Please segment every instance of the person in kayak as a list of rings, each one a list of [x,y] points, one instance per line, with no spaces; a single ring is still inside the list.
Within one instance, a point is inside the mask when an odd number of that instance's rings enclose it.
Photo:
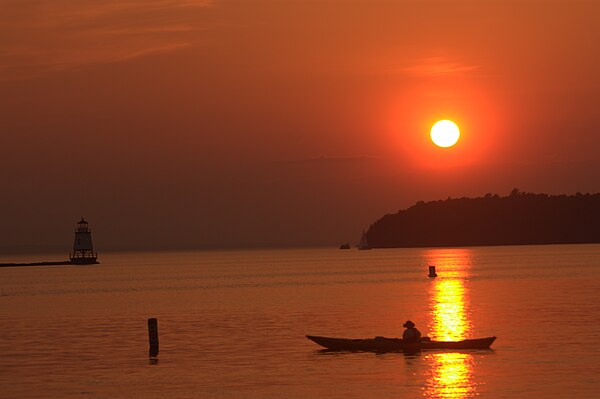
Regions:
[[[412,321],[408,320],[403,325],[406,329],[403,334],[403,340],[408,341],[416,342],[420,342],[421,340],[421,335],[420,331],[416,328],[414,323]]]

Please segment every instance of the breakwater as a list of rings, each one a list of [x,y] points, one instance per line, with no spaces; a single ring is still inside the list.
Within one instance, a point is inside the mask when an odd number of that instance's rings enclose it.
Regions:
[[[53,266],[68,265],[72,265],[73,263],[72,262],[67,260],[68,261],[60,261],[42,262],[20,263],[0,263],[0,267],[11,267],[32,266]]]

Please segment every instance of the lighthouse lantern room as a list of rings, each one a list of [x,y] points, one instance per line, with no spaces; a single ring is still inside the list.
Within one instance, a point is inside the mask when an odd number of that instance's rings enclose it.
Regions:
[[[71,263],[76,264],[93,264],[97,263],[97,253],[93,249],[91,234],[88,226],[88,222],[82,217],[80,221],[77,224],[77,228],[75,233],[73,253],[69,255]]]

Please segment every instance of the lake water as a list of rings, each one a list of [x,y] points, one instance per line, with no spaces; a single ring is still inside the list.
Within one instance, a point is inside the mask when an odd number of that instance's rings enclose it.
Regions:
[[[0,398],[461,398],[596,398],[600,387],[600,245],[563,245],[445,249],[392,249],[365,251],[328,249],[180,252],[100,253],[101,265],[0,268]],[[418,355],[322,352],[305,334],[344,337],[402,336],[402,323],[410,318],[424,334],[437,339],[498,336],[490,351],[423,352]],[[148,358],[147,318],[158,317],[160,341],[158,360]],[[0,262],[63,259],[59,257],[3,257]],[[433,280],[427,277],[427,265],[436,265],[439,276]]]

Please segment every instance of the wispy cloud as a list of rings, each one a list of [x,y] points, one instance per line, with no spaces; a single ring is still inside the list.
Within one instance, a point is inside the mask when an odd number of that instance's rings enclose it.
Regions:
[[[199,40],[207,27],[202,18],[207,9],[213,5],[213,0],[106,0],[101,2],[88,0],[30,0],[10,0],[0,3],[0,79],[21,79],[89,64],[117,62],[156,53],[172,51],[188,46]]]
[[[401,72],[409,75],[426,77],[431,76],[438,76],[456,74],[464,74],[472,72],[481,68],[481,65],[468,64],[442,57],[428,57],[430,58],[419,59],[416,63],[400,68]]]
[[[368,162],[373,161],[379,158],[368,156],[330,156],[322,154],[318,156],[309,158],[296,159],[281,161],[281,163],[292,164],[346,164],[362,162]]]

